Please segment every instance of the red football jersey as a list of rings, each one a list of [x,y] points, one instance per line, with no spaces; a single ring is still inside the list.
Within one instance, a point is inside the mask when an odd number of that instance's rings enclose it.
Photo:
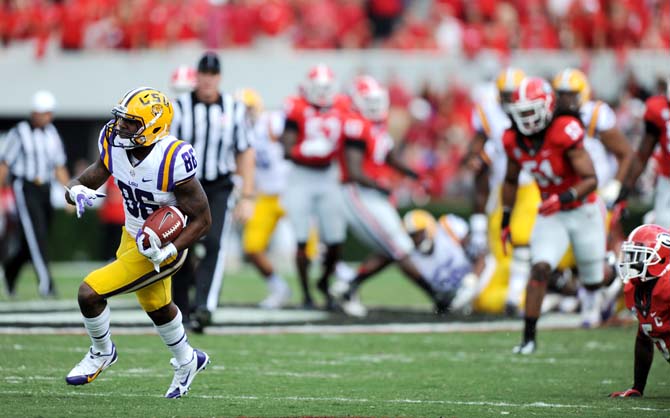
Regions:
[[[387,130],[387,122],[376,123],[369,121],[357,113],[352,113],[344,119],[344,142],[351,141],[362,142],[365,148],[362,166],[363,173],[367,176],[376,180],[387,179],[389,175],[386,160],[388,153],[392,150],[394,143]],[[349,171],[343,156],[340,158],[341,176],[341,181],[345,182],[349,181]]]
[[[349,103],[348,99],[342,96],[337,96],[333,106],[325,109],[320,109],[310,104],[302,97],[294,96],[287,99],[285,106],[286,121],[293,121],[298,127],[298,138],[290,153],[291,159],[300,164],[311,166],[328,166],[335,157],[341,145],[343,116],[347,111]]]
[[[584,131],[579,121],[571,116],[560,116],[552,121],[545,132],[545,137],[538,149],[530,140],[512,129],[508,129],[503,136],[503,144],[508,158],[517,161],[521,167],[532,175],[539,187],[543,200],[554,194],[561,194],[578,183],[581,179],[570,162],[565,152],[574,147],[583,148]],[[562,209],[569,209],[581,206],[582,201],[576,201],[562,206]],[[597,197],[592,193],[585,200],[591,202]]]
[[[649,285],[653,283],[641,283],[635,280],[628,281],[624,288],[624,293],[626,306],[634,312],[644,333],[652,339],[666,360],[670,361],[670,273],[667,273],[660,278],[656,279],[650,296],[641,286]]]
[[[644,117],[645,122],[651,124],[657,128],[659,133],[658,141],[660,153],[658,159],[658,173],[670,178],[670,104],[665,96],[658,95],[647,99],[646,104],[646,109]]]

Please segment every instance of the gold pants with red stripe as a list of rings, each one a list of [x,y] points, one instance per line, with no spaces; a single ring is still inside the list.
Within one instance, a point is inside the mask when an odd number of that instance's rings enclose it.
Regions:
[[[171,301],[171,276],[183,265],[188,251],[184,251],[164,261],[161,265],[160,272],[156,272],[152,263],[140,253],[134,239],[123,227],[121,241],[116,253],[116,260],[105,266],[90,273],[84,280],[95,292],[106,298],[125,293],[134,293],[145,312],[151,312],[168,305]]]

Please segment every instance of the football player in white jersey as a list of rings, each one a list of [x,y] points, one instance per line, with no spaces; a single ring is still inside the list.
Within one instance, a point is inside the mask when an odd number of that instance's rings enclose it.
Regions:
[[[266,280],[269,295],[258,305],[263,308],[270,309],[280,308],[290,302],[291,292],[287,283],[274,269],[270,260],[265,253],[278,222],[285,214],[279,198],[286,188],[286,179],[290,167],[284,157],[284,150],[279,140],[284,128],[283,113],[276,111],[264,111],[261,97],[256,91],[249,89],[241,89],[236,95],[247,107],[249,121],[254,130],[256,161],[255,182],[258,194],[256,198],[253,215],[244,225],[242,240],[243,249],[246,256]]]
[[[598,182],[598,192],[610,212],[614,207],[615,203],[623,198],[626,192],[622,190],[622,186],[630,170],[635,153],[624,135],[616,126],[616,115],[609,105],[601,101],[591,100],[591,89],[586,75],[578,69],[568,68],[555,75],[553,86],[557,94],[557,106],[561,109],[567,109],[578,113],[586,129],[584,145],[593,162]],[[616,279],[616,275],[608,271],[603,284],[606,291],[594,293],[580,290],[579,294],[581,303],[584,326],[594,327],[600,324],[602,307],[607,307],[614,302],[621,289],[621,281]],[[621,241],[614,234],[621,231],[608,230],[610,245]],[[616,245],[608,249],[618,252]],[[585,311],[584,306],[592,306],[591,310]],[[597,297],[595,301],[589,300],[593,296]],[[608,222],[610,229],[612,224]]]
[[[487,240],[487,229],[490,251],[496,258],[496,271],[487,286],[479,295],[476,305],[476,309],[490,313],[497,313],[504,310],[511,315],[516,314],[523,299],[524,292],[530,271],[530,238],[540,200],[539,192],[533,179],[527,172],[521,172],[515,207],[511,219],[512,251],[507,251],[500,242],[500,221],[502,217],[501,190],[507,164],[507,158],[502,143],[502,133],[511,126],[511,122],[505,110],[506,105],[510,102],[512,93],[525,76],[524,72],[516,68],[508,67],[501,71],[495,80],[496,94],[491,97],[484,97],[475,107],[472,114],[472,123],[475,131],[468,166],[475,171],[475,201],[473,214],[470,218],[470,241],[468,252],[478,251]]]
[[[197,373],[204,369],[209,362],[208,354],[191,347],[182,324],[182,314],[171,299],[171,277],[182,265],[186,257],[186,249],[206,233],[212,223],[207,199],[199,182],[194,176],[197,162],[193,148],[188,144],[170,135],[169,130],[173,115],[173,106],[164,94],[152,88],[141,87],[127,92],[112,112],[114,118],[101,130],[98,144],[101,157],[69,184],[66,200],[76,206],[78,216],[100,196],[95,190],[102,186],[109,177],[113,176],[124,198],[126,219],[115,261],[89,274],[79,287],[78,300],[86,330],[91,339],[92,345],[83,358],[67,375],[66,382],[71,385],[82,385],[92,382],[104,370],[117,361],[117,351],[110,334],[110,312],[106,299],[119,294],[135,293],[141,306],[153,322],[158,333],[174,357],[170,362],[176,372],[164,397],[177,399],[187,393]],[[189,218],[186,227],[174,241],[162,247],[152,240],[149,248],[144,248],[142,227],[145,220],[156,210],[166,205],[176,205]]]

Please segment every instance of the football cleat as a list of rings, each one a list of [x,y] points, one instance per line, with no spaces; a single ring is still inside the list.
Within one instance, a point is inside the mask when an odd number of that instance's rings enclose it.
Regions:
[[[515,354],[528,355],[533,354],[536,350],[536,342],[533,340],[523,341],[520,345],[514,347],[513,349],[513,353]]]
[[[118,357],[115,346],[112,342],[112,351],[108,354],[95,353],[92,346],[89,351],[79,363],[70,371],[66,377],[67,384],[74,385],[82,385],[90,383],[98,377],[101,372],[116,362]]]
[[[179,398],[186,395],[190,389],[190,386],[194,379],[197,373],[205,369],[210,362],[209,356],[205,352],[195,349],[193,351],[193,357],[191,361],[183,365],[179,365],[173,357],[170,361],[171,364],[175,370],[175,373],[171,384],[165,396],[167,398]]]
[[[259,307],[263,309],[278,309],[286,305],[290,302],[291,296],[291,291],[287,283],[283,281],[273,288],[268,296],[264,300],[259,303]]]
[[[347,299],[342,300],[340,304],[341,308],[347,315],[359,318],[366,317],[368,312],[366,307],[362,304],[358,295],[359,294],[353,294]]]

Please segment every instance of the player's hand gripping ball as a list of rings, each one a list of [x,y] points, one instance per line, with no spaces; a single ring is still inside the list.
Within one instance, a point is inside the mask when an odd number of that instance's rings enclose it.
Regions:
[[[136,240],[139,251],[153,263],[156,270],[160,270],[159,265],[166,259],[177,254],[177,250],[172,243],[185,228],[186,218],[180,210],[173,206],[164,206],[153,213],[147,218],[142,227],[138,232]]]

